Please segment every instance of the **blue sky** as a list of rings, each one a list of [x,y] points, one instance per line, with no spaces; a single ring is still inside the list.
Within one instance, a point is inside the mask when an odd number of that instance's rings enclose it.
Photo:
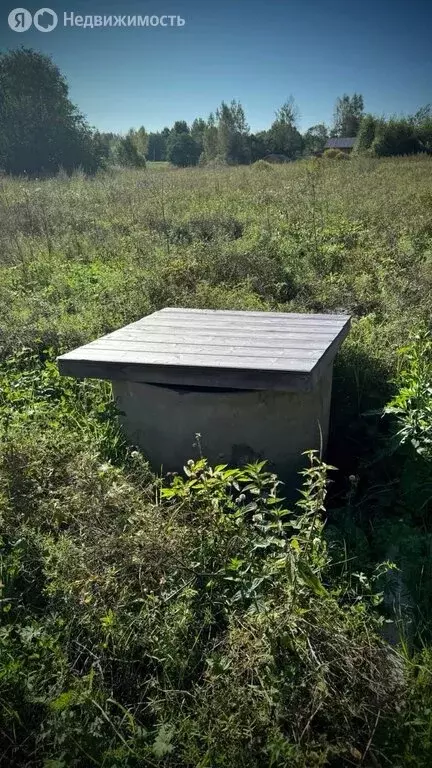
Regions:
[[[302,130],[318,122],[331,122],[335,98],[343,93],[361,92],[364,96],[366,109],[376,114],[409,113],[432,100],[432,0],[255,0],[38,0],[0,0],[0,50],[24,45],[50,54],[68,79],[71,97],[92,124],[102,130],[123,131],[143,124],[149,130],[157,130],[179,118],[190,122],[197,116],[206,117],[222,100],[241,99],[252,131],[269,127],[276,109],[292,94],[299,108]],[[8,13],[20,4],[33,13],[45,5],[56,11],[62,20],[64,10],[83,15],[176,14],[187,20],[183,28],[143,28],[65,29],[61,24],[51,33],[42,33],[33,29],[20,34],[10,31],[7,22]]]

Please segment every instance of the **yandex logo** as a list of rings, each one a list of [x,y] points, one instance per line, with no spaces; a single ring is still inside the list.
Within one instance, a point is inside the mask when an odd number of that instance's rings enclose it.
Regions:
[[[139,27],[184,27],[187,21],[178,15],[113,15],[82,15],[66,10],[63,14],[63,27],[90,29],[112,27],[134,28]],[[59,25],[59,19],[57,13],[49,8],[41,8],[33,15],[25,8],[16,8],[9,13],[8,18],[9,27],[16,32],[27,32],[33,25],[39,32],[51,32]]]
[[[42,8],[35,12],[34,16],[26,9],[22,8],[18,8],[13,10],[9,13],[8,20],[9,27],[16,32],[25,32],[29,30],[33,24],[38,31],[45,32],[50,32],[56,28],[58,24],[58,17],[55,11],[49,8]]]

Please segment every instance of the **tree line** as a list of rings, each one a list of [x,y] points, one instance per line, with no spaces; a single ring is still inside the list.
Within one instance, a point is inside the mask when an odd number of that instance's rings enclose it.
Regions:
[[[139,165],[143,157],[155,162],[168,161],[177,166],[187,166],[199,163],[250,164],[271,155],[275,155],[287,160],[294,160],[306,155],[322,152],[329,137],[341,135],[355,135],[358,129],[363,108],[363,98],[355,94],[351,97],[343,96],[336,101],[334,123],[331,129],[322,123],[312,126],[302,134],[298,127],[299,114],[294,100],[291,96],[277,111],[269,129],[254,133],[250,132],[242,104],[234,99],[230,104],[223,101],[216,111],[211,113],[207,119],[198,116],[189,126],[185,120],[177,120],[171,128],[167,127],[158,132],[146,132],[144,127],[130,130],[125,137],[112,134],[100,134],[107,151],[113,159],[122,161],[127,154],[127,160],[124,164]]]
[[[356,137],[355,152],[383,156],[421,152],[432,152],[432,109],[428,104],[411,117],[383,119],[365,113],[362,94],[344,95],[336,100],[332,125],[321,123],[312,126],[302,133],[299,129],[299,113],[292,96],[277,110],[269,129],[254,133],[250,131],[242,104],[238,101],[224,102],[206,118],[198,117],[190,124],[179,119],[170,127],[148,133],[144,127],[129,130],[126,135],[100,132],[90,128],[84,117],[69,99],[67,82],[52,60],[45,55],[30,49],[22,49],[0,54],[0,170],[7,173],[36,175],[56,173],[61,167],[68,173],[79,167],[89,174],[106,165],[145,167],[146,161],[167,161],[179,167],[212,164],[249,164],[270,156],[289,161],[323,153],[328,137]]]
[[[256,133],[250,133],[243,107],[239,101],[233,101],[229,104],[222,102],[219,108],[206,119],[198,117],[189,125],[183,120],[176,121],[171,128],[166,127],[160,132],[146,132],[145,128],[131,129],[125,137],[103,134],[100,139],[105,142],[107,154],[122,164],[140,166],[146,159],[154,161],[168,161],[177,166],[191,166],[199,163],[248,164],[273,155],[284,160],[294,160],[307,156],[323,154],[328,138],[346,137],[355,138],[354,154],[366,153],[377,157],[432,152],[432,106],[427,104],[410,117],[379,118],[365,113],[363,95],[355,93],[337,98],[331,127],[321,123],[310,127],[302,134],[298,127],[298,111],[293,98],[288,99],[277,111],[269,129]]]

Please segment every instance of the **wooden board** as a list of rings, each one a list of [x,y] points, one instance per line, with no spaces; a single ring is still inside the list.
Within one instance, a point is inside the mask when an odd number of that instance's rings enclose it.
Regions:
[[[331,363],[339,347],[349,330],[350,316],[337,314],[305,314],[262,312],[246,312],[166,308],[57,358],[61,374],[82,378],[90,377],[114,380],[126,380],[188,386],[251,389],[306,390],[311,389],[327,365]]]

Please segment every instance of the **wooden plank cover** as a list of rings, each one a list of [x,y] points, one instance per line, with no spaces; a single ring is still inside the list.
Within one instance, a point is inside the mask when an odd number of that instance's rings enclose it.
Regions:
[[[114,380],[118,379],[154,383],[191,386],[251,389],[310,390],[326,366],[332,362],[341,343],[349,331],[350,319],[348,315],[332,314],[306,314],[166,308],[59,357],[58,361],[60,373],[80,378],[90,377]]]

